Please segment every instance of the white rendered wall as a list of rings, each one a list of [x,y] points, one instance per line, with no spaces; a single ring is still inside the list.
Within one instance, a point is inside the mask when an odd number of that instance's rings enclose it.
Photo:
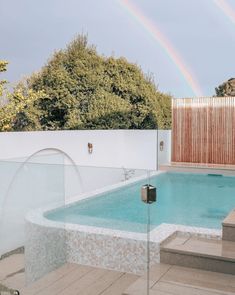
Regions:
[[[159,130],[158,133],[158,166],[166,164],[169,164],[171,161],[171,130]],[[164,144],[162,152],[160,149],[160,143],[162,140]]]
[[[155,170],[157,167],[157,135],[159,144],[162,139],[164,142],[164,151],[159,151],[158,164],[160,165],[170,162],[171,144],[170,137],[172,131],[140,130],[80,130],[78,131],[58,131],[36,132],[14,132],[0,133],[0,159],[6,159],[23,157],[27,157],[35,152],[45,148],[57,148],[62,150],[68,154],[78,165],[87,166],[116,167],[124,167],[140,169],[151,169]],[[87,147],[88,142],[93,143],[93,153],[89,155]]]

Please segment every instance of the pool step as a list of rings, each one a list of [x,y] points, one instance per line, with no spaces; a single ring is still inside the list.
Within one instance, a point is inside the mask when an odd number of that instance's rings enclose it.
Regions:
[[[222,235],[222,239],[225,240],[230,241],[234,241],[235,243],[235,208],[224,220],[222,223],[222,229],[223,227]]]
[[[173,162],[170,164],[160,165],[159,169],[163,171],[176,172],[180,172],[185,173],[183,172],[191,173],[212,174],[222,175],[227,176],[235,176],[235,165],[217,165],[209,164],[189,163],[173,163]]]
[[[149,282],[149,295],[219,295],[230,295],[235,294],[235,276],[230,274],[225,274],[214,272],[173,265],[165,264],[160,263],[152,267],[150,271]],[[126,289],[123,295],[143,295],[147,294],[147,277],[146,275],[139,278]]]
[[[161,245],[160,254],[160,261],[164,263],[188,267],[229,274],[235,274],[235,242],[228,241],[224,240],[214,240],[203,238],[193,237],[173,236],[172,238],[167,240],[164,244]]]

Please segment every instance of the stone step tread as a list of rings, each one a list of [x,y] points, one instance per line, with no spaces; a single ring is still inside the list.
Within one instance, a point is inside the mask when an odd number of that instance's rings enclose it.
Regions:
[[[161,263],[156,265],[150,269],[150,279],[149,284],[150,290],[149,295],[164,295],[168,294],[183,295],[211,295],[215,294],[219,295],[223,294],[230,295],[235,294],[235,275],[219,273],[197,269],[166,264]],[[141,295],[146,294],[147,284],[147,280],[146,275],[140,278],[133,283],[122,295]]]
[[[194,256],[207,257],[225,261],[235,262],[235,242],[232,241],[218,240],[194,237],[176,237],[161,246],[161,251],[173,252],[183,254],[189,254]]]
[[[230,292],[219,290],[205,288],[194,286],[187,285],[171,282],[158,282],[152,289],[152,291],[156,292],[151,295],[156,295],[160,294],[158,292],[166,292],[166,294],[183,295],[226,295],[230,295],[234,294],[234,292]]]
[[[235,227],[235,208],[234,210],[230,212],[228,216],[223,220],[222,225],[224,226]]]

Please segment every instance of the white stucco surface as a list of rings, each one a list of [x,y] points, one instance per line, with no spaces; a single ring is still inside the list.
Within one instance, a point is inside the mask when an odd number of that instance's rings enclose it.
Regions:
[[[143,169],[151,169],[155,170],[157,167],[157,150],[159,151],[158,158],[158,165],[165,164],[170,162],[171,142],[171,131],[153,130],[79,130],[75,131],[57,131],[35,132],[6,132],[0,133],[0,159],[4,159],[26,157],[42,149],[49,148],[56,148],[65,152],[75,161],[77,165],[88,166],[113,167],[123,167]],[[89,142],[93,144],[93,153],[89,155],[87,146]],[[164,140],[164,150],[160,152],[159,143]]]

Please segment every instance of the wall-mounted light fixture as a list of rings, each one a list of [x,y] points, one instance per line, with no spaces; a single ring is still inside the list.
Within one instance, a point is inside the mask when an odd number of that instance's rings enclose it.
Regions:
[[[160,141],[159,145],[160,147],[160,151],[163,151],[164,149],[164,141]]]
[[[90,155],[93,151],[93,144],[92,143],[88,143],[88,152]]]

